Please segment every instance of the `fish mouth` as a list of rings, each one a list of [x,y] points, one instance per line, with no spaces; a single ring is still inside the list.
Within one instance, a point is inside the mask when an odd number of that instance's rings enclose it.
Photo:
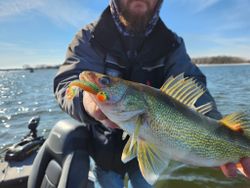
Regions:
[[[92,94],[96,95],[101,91],[103,86],[99,83],[99,79],[105,75],[96,72],[90,71],[83,71],[79,76],[80,81],[83,81],[85,89],[84,90]],[[120,99],[115,102],[111,103],[113,104],[118,103],[125,98],[125,97],[127,93],[128,89],[126,89],[124,93],[121,97]]]

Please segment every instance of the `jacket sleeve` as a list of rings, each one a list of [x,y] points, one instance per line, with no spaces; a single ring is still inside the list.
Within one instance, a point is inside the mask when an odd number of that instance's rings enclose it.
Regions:
[[[66,94],[66,90],[70,82],[79,78],[80,73],[85,70],[90,70],[98,72],[103,72],[104,67],[103,62],[101,58],[92,47],[90,43],[91,35],[90,31],[83,29],[77,33],[72,42],[69,46],[67,52],[66,59],[63,65],[60,67],[58,72],[54,79],[54,92],[56,99],[63,111],[67,113],[75,119],[81,122],[85,122],[86,123],[96,121],[87,114],[83,106],[83,97],[84,91],[78,90],[77,94],[73,100],[68,100],[65,95]]]
[[[166,78],[170,77],[172,75],[176,76],[182,73],[187,77],[192,77],[196,79],[198,83],[202,85],[205,89],[206,87],[206,92],[199,98],[195,105],[198,106],[202,105],[209,102],[212,102],[214,107],[213,110],[206,114],[208,116],[212,118],[219,119],[221,119],[222,115],[221,114],[217,109],[215,101],[211,95],[207,88],[206,77],[196,65],[192,63],[190,58],[186,51],[185,45],[183,39],[179,37],[176,36],[179,43],[179,47],[171,54],[166,65],[165,74]]]

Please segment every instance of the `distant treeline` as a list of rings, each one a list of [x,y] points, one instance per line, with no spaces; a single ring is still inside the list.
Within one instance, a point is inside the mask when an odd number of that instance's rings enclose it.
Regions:
[[[26,70],[32,72],[35,70],[48,69],[58,69],[59,67],[59,65],[44,65],[32,66],[25,64],[27,65],[25,65],[21,68],[0,68],[0,71],[19,71]]]
[[[238,64],[249,63],[250,65],[250,60],[244,59],[244,58],[228,56],[216,56],[212,57],[208,57],[192,58],[192,62],[195,64]],[[39,69],[58,69],[60,65],[41,65],[33,66],[26,64],[25,66],[24,64],[22,68],[1,69],[0,67],[1,72],[2,71],[6,71],[21,70],[26,70],[31,71]]]
[[[59,65],[45,65],[47,64],[41,65],[32,66],[25,64],[27,65],[23,65],[23,69],[28,69],[26,70],[33,69],[55,69],[59,68]]]
[[[206,57],[196,58],[192,58],[192,62],[195,64],[235,64],[250,63],[250,60],[248,60],[238,57],[222,56],[217,56],[213,57]]]

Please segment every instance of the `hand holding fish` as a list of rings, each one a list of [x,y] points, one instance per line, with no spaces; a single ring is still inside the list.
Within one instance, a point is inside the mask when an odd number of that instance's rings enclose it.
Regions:
[[[221,169],[225,176],[230,177],[235,177],[237,176],[237,172],[239,169],[239,165],[236,165],[240,163],[241,165],[241,173],[245,173],[243,174],[248,178],[250,178],[250,158],[244,158],[240,160],[239,163],[236,164],[232,163],[228,163],[224,165],[223,165],[219,168]]]
[[[92,117],[98,121],[99,121],[104,125],[109,128],[120,128],[114,122],[110,121],[100,109],[97,105],[96,103],[91,97],[89,93],[85,92],[83,96],[83,105],[87,113]]]

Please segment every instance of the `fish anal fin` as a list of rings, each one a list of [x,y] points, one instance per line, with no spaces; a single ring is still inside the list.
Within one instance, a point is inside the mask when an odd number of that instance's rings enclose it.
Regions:
[[[195,107],[195,104],[200,97],[206,92],[206,89],[193,78],[189,77],[184,77],[184,73],[180,74],[175,77],[171,76],[163,85],[160,89],[162,92],[176,100],[190,108],[194,110],[203,114],[207,113],[213,109],[213,107],[212,103],[208,103],[199,107]]]
[[[160,151],[160,149],[155,146],[144,141],[140,140],[139,142],[138,140],[138,148],[137,157],[139,165],[141,171],[143,176],[148,183],[152,185],[156,182],[162,173],[167,167],[169,163],[169,159],[168,155],[164,152]]]
[[[227,127],[233,131],[240,132],[246,136],[250,138],[250,120],[245,113],[233,113],[226,116],[219,121],[220,124]]]

